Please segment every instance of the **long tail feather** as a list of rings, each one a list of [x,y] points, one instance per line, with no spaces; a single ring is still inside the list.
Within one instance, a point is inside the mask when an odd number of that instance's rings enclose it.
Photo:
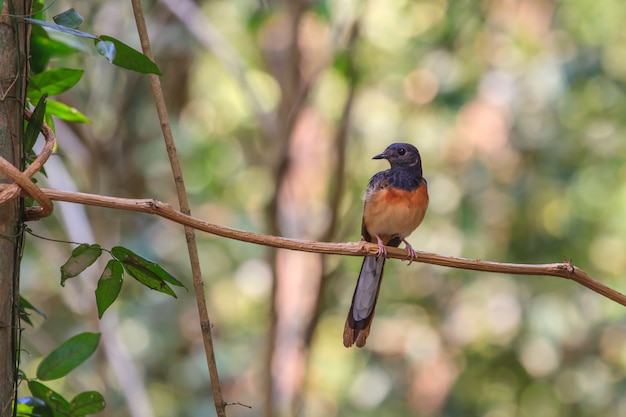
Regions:
[[[363,347],[369,334],[381,285],[385,261],[385,257],[366,257],[363,262],[344,329],[343,341],[345,347],[351,347],[354,343],[358,347]]]

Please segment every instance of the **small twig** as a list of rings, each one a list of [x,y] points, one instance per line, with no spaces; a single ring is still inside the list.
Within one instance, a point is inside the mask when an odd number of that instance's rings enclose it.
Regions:
[[[244,404],[240,402],[225,402],[224,405],[225,407],[235,405],[244,407],[250,409],[252,409],[252,406],[245,404]]]
[[[59,243],[63,243],[73,245],[80,245],[86,242],[76,242],[65,240],[52,238],[39,235],[35,233],[31,230],[27,228],[26,227],[26,232],[32,236],[43,240]]]
[[[154,214],[177,223],[218,236],[250,243],[278,248],[315,253],[354,256],[375,256],[378,250],[377,245],[364,242],[330,243],[300,240],[244,231],[214,224],[184,214],[173,209],[167,204],[151,199],[128,199],[82,193],[62,191],[43,188],[39,189],[52,200],[54,200]],[[504,263],[454,257],[418,251],[416,262],[469,270],[520,275],[553,276],[572,280],[611,300],[626,306],[626,296],[596,280],[571,262],[543,264],[528,264]],[[386,257],[407,260],[407,252],[403,249],[388,247]],[[0,191],[9,186],[0,183]]]
[[[5,101],[6,98],[8,94],[13,88],[19,79],[19,75],[14,75],[16,76],[12,77],[12,81],[8,87],[5,92],[3,87],[1,83],[0,84],[0,101]]]

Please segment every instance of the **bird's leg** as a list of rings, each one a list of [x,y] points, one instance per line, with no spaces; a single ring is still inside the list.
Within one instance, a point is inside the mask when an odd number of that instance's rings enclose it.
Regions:
[[[381,256],[381,255],[385,256],[387,255],[387,251],[385,245],[382,240],[377,234],[376,237],[378,246],[377,257]]]
[[[415,251],[407,240],[403,239],[404,244],[405,242],[407,253],[408,251],[408,258],[407,258],[409,261],[408,265],[410,265],[413,261],[417,259],[417,255],[416,251]]]

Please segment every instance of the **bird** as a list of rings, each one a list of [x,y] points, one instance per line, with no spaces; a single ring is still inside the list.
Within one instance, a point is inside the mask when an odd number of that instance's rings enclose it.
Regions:
[[[377,173],[371,178],[365,192],[362,225],[362,241],[378,244],[377,256],[366,256],[363,261],[344,328],[343,341],[345,347],[356,346],[360,348],[364,346],[369,335],[382,280],[387,251],[386,246],[397,247],[404,241],[408,255],[409,264],[417,258],[416,252],[406,239],[421,223],[426,213],[429,201],[427,182],[423,175],[420,153],[416,147],[407,143],[392,143],[381,153],[372,158],[376,160],[385,159],[390,163],[390,168]]]

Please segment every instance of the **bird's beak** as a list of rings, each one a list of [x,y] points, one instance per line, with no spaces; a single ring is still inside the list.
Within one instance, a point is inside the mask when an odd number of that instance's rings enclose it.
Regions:
[[[385,153],[384,152],[377,155],[376,155],[371,159],[385,159],[386,157]]]

